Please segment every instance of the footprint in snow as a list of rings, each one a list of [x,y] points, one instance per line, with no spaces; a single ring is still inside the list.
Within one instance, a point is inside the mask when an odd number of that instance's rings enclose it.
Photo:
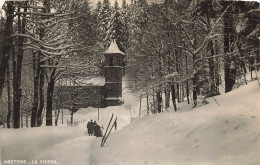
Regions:
[[[254,138],[252,141],[253,143],[257,142],[258,138]]]
[[[244,124],[246,123],[241,123],[243,124],[240,124],[234,127],[234,130],[236,130],[242,126],[246,125]]]

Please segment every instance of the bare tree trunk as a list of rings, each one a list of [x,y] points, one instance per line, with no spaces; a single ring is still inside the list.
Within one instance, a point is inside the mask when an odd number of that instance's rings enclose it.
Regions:
[[[165,108],[168,108],[170,105],[170,93],[168,88],[165,88],[165,92],[164,90],[165,94]]]
[[[171,86],[171,88],[172,100],[175,112],[176,111],[177,111],[176,101],[175,92],[175,87],[173,83]]]
[[[215,92],[216,87],[215,78],[215,71],[214,58],[210,58],[208,59],[209,67],[209,77],[210,79],[209,84],[209,88],[210,94],[209,92],[209,97],[217,95],[216,94],[216,90]],[[208,51],[210,55],[210,56],[214,56],[213,41],[210,41],[208,44]]]
[[[46,126],[52,126],[52,107],[53,99],[54,83],[55,85],[54,77],[51,77],[50,81],[48,82],[47,93],[47,98],[46,113]],[[73,108],[72,110],[72,116],[73,114]],[[54,70],[53,72],[55,72]]]
[[[170,31],[173,29],[170,25],[169,19],[166,18],[165,20],[166,24],[167,34],[167,40],[168,54],[167,53],[168,60],[167,58],[168,63],[167,68],[168,66],[168,74],[171,74],[172,70],[175,70],[172,67],[172,66],[174,59],[172,51],[173,50],[171,44],[172,41],[170,40],[172,39],[176,42],[176,37],[173,37],[175,32],[176,31],[172,32]],[[165,89],[165,106],[167,109],[170,105],[170,91],[171,85],[172,84],[168,83]],[[165,3],[166,15],[167,16],[169,15],[169,11],[168,8],[170,4],[170,1],[166,0],[163,2]],[[177,62],[177,58],[176,60],[176,64],[178,64]],[[176,65],[176,69],[177,71],[177,67]],[[176,53],[175,54],[176,56]]]
[[[160,91],[156,91],[157,103],[157,112],[160,113],[162,112],[161,104],[162,102],[161,92]]]
[[[179,64],[180,66],[179,61],[179,54],[178,50],[175,49],[174,53],[175,57],[175,60],[176,64],[175,62],[176,68],[176,70],[179,75],[180,73],[180,68]],[[176,88],[177,102],[180,103],[180,94],[179,87],[179,83],[176,83]]]
[[[64,116],[63,113],[63,108],[62,111],[62,125],[63,123],[63,119],[64,121],[63,116]]]
[[[55,126],[59,125],[58,124],[58,122],[61,106],[61,92],[60,94],[61,88],[60,90],[61,84],[60,79],[59,81],[59,85],[57,93],[56,97],[57,96],[55,100],[56,100],[56,108],[58,112],[56,113],[58,114],[54,113],[56,114],[55,117]],[[63,116],[62,118],[62,125],[63,123]],[[63,109],[62,111],[62,116],[63,114]]]
[[[193,84],[195,84],[193,88],[193,98],[194,106],[197,106],[197,83],[196,78],[197,80],[196,76],[197,77],[195,73],[193,80]]]
[[[39,51],[36,51],[32,50],[32,57],[33,75],[33,98],[31,112],[30,126],[32,127],[36,127],[37,125],[37,115],[39,100],[39,82],[40,68],[40,64]],[[32,5],[35,6],[35,4]],[[34,20],[34,17],[33,18]]]
[[[58,107],[57,113],[55,110],[55,126],[59,125],[58,124],[58,120],[60,112],[60,109]]]
[[[71,111],[71,123],[70,123],[72,127],[73,125],[73,108]]]
[[[177,102],[180,103],[180,87],[179,83],[176,83],[176,86],[177,90],[176,88],[177,96]]]
[[[40,51],[38,51],[39,63],[38,62],[39,72],[39,89],[38,87],[39,93],[39,98],[37,114],[37,123],[36,123],[38,127],[42,125],[42,114],[44,106],[44,80],[45,68],[41,68],[40,66],[44,65],[45,62],[41,61],[41,60],[43,57],[43,53]],[[40,29],[39,39],[40,37],[41,41],[44,37],[45,35],[45,31],[42,26]],[[44,49],[43,46],[42,49]]]
[[[45,70],[44,68],[40,68],[40,72],[39,93],[39,105],[37,113],[37,126],[41,126],[42,124],[42,114],[44,106],[44,78]],[[45,8],[43,9],[43,13],[49,13],[50,11],[50,2],[49,0],[45,0],[43,1],[43,5]],[[45,27],[43,26],[41,27],[40,28],[40,32],[39,37],[41,41],[44,38],[45,34]],[[40,50],[39,52],[39,56],[41,60],[43,58],[43,54]],[[44,65],[44,62],[42,60],[39,64],[40,66],[43,65]],[[43,18],[44,20],[46,16],[43,16]],[[40,48],[44,49],[43,47]],[[47,120],[47,115],[46,118]],[[47,110],[46,111],[47,113]],[[47,123],[46,124],[47,126]]]
[[[37,113],[37,125],[39,128],[42,124],[42,114],[44,106],[44,68],[40,68],[39,77],[39,101]],[[42,61],[41,63],[40,61],[39,66],[43,65]],[[40,56],[40,60],[42,57],[43,56]]]
[[[33,67],[34,73],[33,71],[34,75],[34,92],[32,109],[31,118],[31,127],[36,127],[37,125],[37,113],[39,102],[39,84],[40,68],[40,59],[37,53],[35,52],[33,52]]]
[[[28,116],[28,110],[26,113],[26,128],[30,127],[29,126],[28,122],[29,124],[28,119],[29,114]]]
[[[190,103],[189,98],[189,80],[187,80],[186,83],[186,93],[188,105]],[[185,54],[185,64],[186,65],[185,68],[186,66],[185,70],[187,76],[188,74],[188,56],[186,52]]]
[[[11,36],[13,29],[14,7],[14,3],[13,1],[9,1],[5,3],[7,3],[6,10],[6,15],[7,17],[4,29],[4,33],[0,33],[3,34],[3,45],[0,51],[0,95],[1,97],[2,93],[4,86],[6,71],[10,55],[10,53],[9,53],[12,46],[13,40]]]
[[[153,114],[155,114],[155,96],[154,98],[155,92],[154,88],[152,89],[153,93],[152,95],[153,103]]]
[[[21,119],[20,124],[21,122],[21,128],[23,128],[23,113],[21,113]]]
[[[22,67],[23,53],[23,49],[24,37],[18,37],[18,50],[17,55],[16,57],[14,53],[13,56],[13,112],[14,128],[20,128],[20,111],[22,91],[21,86],[21,77]],[[25,33],[25,29],[26,19],[25,20],[26,15],[24,13],[22,19],[20,13],[18,16],[18,33],[24,34]],[[27,2],[23,3],[18,4],[20,5],[27,5]],[[27,8],[24,8],[24,12],[27,12]],[[18,12],[21,10],[19,6],[18,8]]]
[[[230,7],[224,15],[224,20],[223,18],[224,24],[223,30],[224,32],[224,53],[232,53],[233,51],[231,47],[232,42],[233,43],[235,38],[234,37],[235,34],[234,23],[232,12],[232,7],[231,9]],[[231,91],[234,84],[235,84],[234,69],[231,68],[231,64],[232,60],[230,57],[231,56],[225,56],[224,62],[225,80],[225,93],[229,92]],[[225,2],[224,4],[224,8],[228,8],[226,7],[232,3],[233,2]]]
[[[183,94],[182,100],[184,103],[185,93],[185,82],[182,82],[182,96]]]
[[[7,121],[7,128],[11,128],[11,117],[12,105],[11,98],[12,100],[11,95],[11,89],[10,74],[10,61],[8,62],[7,71],[7,86],[8,102],[8,106]]]
[[[189,95],[189,82],[188,84],[189,81],[187,79],[186,84],[186,91],[187,103],[190,104]]]
[[[216,90],[217,94],[220,94],[219,90],[220,80],[220,72],[219,74],[220,70],[220,64],[219,57],[217,57],[216,59],[215,72],[215,76],[216,88],[215,92]],[[219,46],[217,40],[215,40],[215,54],[219,54]]]
[[[181,102],[182,96],[182,83],[179,83],[179,104]]]

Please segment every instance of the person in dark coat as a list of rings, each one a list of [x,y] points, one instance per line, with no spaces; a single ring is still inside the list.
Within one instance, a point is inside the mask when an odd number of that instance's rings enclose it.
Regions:
[[[102,137],[102,133],[101,128],[96,122],[95,120],[94,122],[94,126],[93,124],[94,132],[94,136],[98,137]]]
[[[91,122],[90,120],[87,124],[87,127],[89,136],[92,136],[93,134],[94,129],[93,128],[94,123],[93,122],[91,118]]]

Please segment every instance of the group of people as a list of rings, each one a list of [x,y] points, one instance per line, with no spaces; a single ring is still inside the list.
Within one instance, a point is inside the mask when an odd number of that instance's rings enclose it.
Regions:
[[[101,128],[96,122],[95,120],[94,123],[92,119],[87,123],[87,127],[89,136],[92,136],[93,135],[97,137],[102,137],[103,136],[102,133]]]

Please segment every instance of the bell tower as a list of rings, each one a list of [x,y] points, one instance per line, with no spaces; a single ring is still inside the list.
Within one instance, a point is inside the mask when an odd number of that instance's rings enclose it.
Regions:
[[[108,49],[103,53],[105,57],[104,71],[105,73],[105,106],[116,106],[121,104],[120,98],[122,97],[122,85],[123,65],[123,60],[125,56],[125,54],[121,51],[119,49],[114,39],[112,41]]]

